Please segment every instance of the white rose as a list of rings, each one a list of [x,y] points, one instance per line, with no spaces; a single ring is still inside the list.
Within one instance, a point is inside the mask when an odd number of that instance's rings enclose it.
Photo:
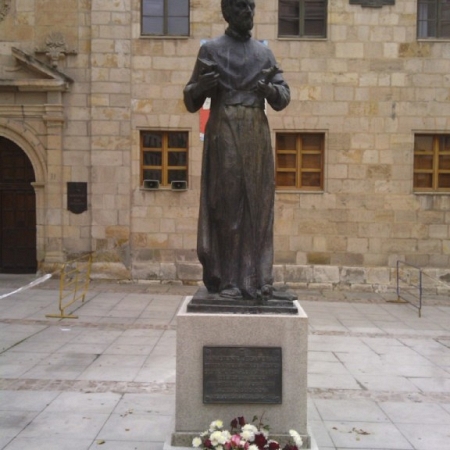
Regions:
[[[218,431],[215,431],[211,434],[210,439],[213,446],[222,445],[224,445],[227,441],[226,437],[223,434],[220,430],[216,430]]]
[[[215,430],[220,429],[223,427],[223,422],[221,420],[218,420],[211,422],[209,429],[211,433],[212,432]]]
[[[231,435],[229,431],[227,430],[223,430],[222,433],[223,436],[227,441],[231,439]]]
[[[289,430],[289,433],[292,438],[293,438],[294,442],[297,447],[301,447],[303,443],[302,439],[298,432],[294,430]]]
[[[247,430],[242,430],[241,434],[241,438],[246,441],[251,442],[253,441],[255,437],[255,433],[251,430],[249,429],[245,429]]]
[[[195,437],[192,442],[192,446],[195,448],[197,448],[201,446],[202,442],[203,441],[199,438],[201,437]]]

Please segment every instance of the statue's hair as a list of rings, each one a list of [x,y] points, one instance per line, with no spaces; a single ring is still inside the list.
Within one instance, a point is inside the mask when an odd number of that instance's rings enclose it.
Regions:
[[[228,23],[229,15],[229,10],[231,6],[231,5],[234,0],[221,0],[221,6],[222,14],[226,22],[227,21]]]

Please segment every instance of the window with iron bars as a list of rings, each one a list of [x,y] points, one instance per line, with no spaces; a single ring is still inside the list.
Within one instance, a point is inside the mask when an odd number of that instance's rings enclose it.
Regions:
[[[322,38],[326,38],[327,18],[327,0],[279,0],[278,27],[278,37]]]
[[[450,135],[438,134],[416,134],[414,141],[414,176],[413,187],[415,192],[450,192]]]
[[[450,0],[418,0],[417,27],[417,38],[422,39],[432,38],[435,39],[450,39]]]
[[[141,7],[141,34],[144,36],[188,36],[190,31],[190,0],[142,0]]]
[[[141,131],[140,137],[141,147],[141,186],[147,180],[158,181],[161,187],[170,186],[173,181],[188,181],[188,131]]]
[[[276,183],[277,189],[293,189],[313,191],[319,191],[323,190],[324,175],[324,147],[325,137],[324,133],[276,133]]]

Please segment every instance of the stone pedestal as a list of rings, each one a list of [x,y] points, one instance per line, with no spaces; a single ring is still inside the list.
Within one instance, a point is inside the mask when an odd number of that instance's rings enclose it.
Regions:
[[[233,418],[243,416],[250,422],[255,415],[259,417],[264,413],[263,423],[270,426],[270,437],[281,442],[287,440],[290,429],[294,429],[302,436],[305,448],[311,448],[311,439],[307,429],[307,352],[308,318],[298,302],[294,302],[298,309],[298,314],[244,314],[190,313],[186,310],[191,297],[187,297],[177,316],[176,408],[175,425],[171,445],[175,447],[190,447],[195,436],[207,429],[212,420],[222,420],[226,427]],[[212,347],[277,348],[281,349],[281,365],[282,397],[279,404],[267,403],[204,403],[203,382],[203,347]]]

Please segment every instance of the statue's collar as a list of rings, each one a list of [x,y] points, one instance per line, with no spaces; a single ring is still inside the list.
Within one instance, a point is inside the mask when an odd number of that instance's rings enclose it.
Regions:
[[[249,31],[244,34],[240,33],[237,31],[229,27],[225,30],[225,34],[237,40],[244,41],[246,41],[250,39],[251,37],[251,32]]]

